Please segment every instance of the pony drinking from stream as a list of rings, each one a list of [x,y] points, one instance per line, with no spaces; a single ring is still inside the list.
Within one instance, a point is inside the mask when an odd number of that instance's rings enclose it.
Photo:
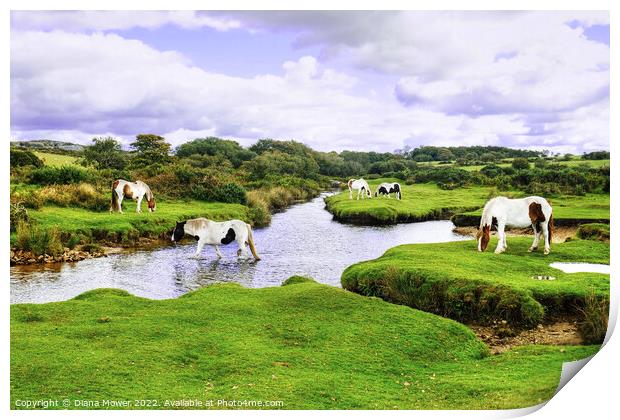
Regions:
[[[362,193],[362,199],[366,198],[364,197],[372,198],[371,190],[367,182],[362,178],[356,180],[354,179],[350,179],[347,184],[349,189],[350,195],[350,199],[352,199],[352,194],[353,190],[357,190],[357,201]]]
[[[149,212],[154,212],[156,208],[154,197],[151,190],[147,184],[139,180],[135,182],[131,182],[121,179],[117,179],[112,186],[112,195],[110,208],[110,212],[117,211],[123,214],[122,207],[122,202],[124,198],[132,199],[137,202],[136,209],[136,213],[141,213],[141,203],[145,195],[147,199]]]
[[[482,252],[486,249],[490,240],[490,230],[493,223],[497,224],[498,243],[494,253],[498,254],[507,250],[505,226],[521,228],[527,227],[531,225],[534,231],[534,241],[528,252],[538,249],[541,233],[544,239],[544,255],[549,254],[554,225],[553,221],[552,208],[548,201],[541,197],[533,196],[518,199],[509,199],[505,197],[497,197],[488,201],[484,207],[477,236],[478,244],[478,250]]]
[[[232,220],[221,222],[212,221],[205,218],[189,219],[182,222],[177,222],[171,238],[172,242],[177,242],[181,240],[185,234],[191,235],[198,240],[198,245],[193,258],[199,258],[205,244],[213,246],[219,259],[223,257],[219,247],[221,245],[227,245],[236,240],[238,247],[237,255],[248,259],[246,245],[249,245],[251,251],[256,261],[261,259],[257,253],[253,240],[252,230],[250,225],[240,220]]]

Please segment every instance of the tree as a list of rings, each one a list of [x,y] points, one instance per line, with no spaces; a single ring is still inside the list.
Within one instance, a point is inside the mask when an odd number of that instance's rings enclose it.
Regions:
[[[10,148],[10,167],[18,167],[31,165],[38,168],[43,166],[43,162],[33,153],[27,150],[21,150]]]
[[[121,170],[125,168],[127,164],[126,154],[121,150],[121,144],[115,139],[111,137],[96,137],[92,139],[92,145],[84,147],[84,160],[86,164],[92,165],[99,169],[116,169]]]
[[[512,163],[512,167],[517,170],[528,169],[529,167],[529,163],[527,159],[525,158],[514,158],[514,159]]]
[[[131,163],[135,166],[147,166],[153,164],[164,164],[170,162],[170,155],[171,145],[165,141],[164,137],[152,134],[140,134],[136,136],[136,141],[130,144],[135,153]]]
[[[188,157],[196,155],[216,156],[220,156],[227,159],[233,164],[235,168],[239,167],[242,163],[255,157],[255,153],[242,147],[236,141],[230,140],[226,140],[214,137],[198,138],[177,147],[176,154],[179,157]]]

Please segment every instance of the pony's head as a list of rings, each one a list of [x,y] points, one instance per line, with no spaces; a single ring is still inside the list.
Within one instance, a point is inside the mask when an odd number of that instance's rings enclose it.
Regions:
[[[148,203],[148,208],[150,212],[155,212],[156,208],[156,205],[154,197],[150,197],[152,198],[147,201]]]
[[[476,237],[478,241],[478,251],[482,252],[485,251],[488,246],[490,239],[490,225],[485,225],[480,229],[478,230],[477,237]]]
[[[186,221],[182,221],[184,222],[177,222],[171,238],[172,241],[175,242],[180,241],[183,237],[185,235],[185,231],[184,226],[185,228]]]
[[[366,187],[362,187],[368,198],[372,198],[372,194],[369,186],[367,189]]]

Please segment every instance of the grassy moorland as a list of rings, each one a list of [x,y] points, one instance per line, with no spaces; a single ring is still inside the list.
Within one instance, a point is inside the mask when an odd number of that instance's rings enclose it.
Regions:
[[[565,225],[571,226],[586,223],[609,223],[610,217],[610,194],[586,194],[583,196],[570,196],[568,195],[549,199],[553,208],[553,213],[555,224],[560,226]],[[478,226],[482,212],[482,208],[476,210],[460,213],[455,215],[450,219],[458,226]]]
[[[154,301],[133,296],[120,290],[104,289],[93,290],[68,301],[44,304],[20,304],[11,306],[11,406],[16,409],[15,401],[45,398],[74,401],[111,399],[131,401],[131,408],[168,408],[166,400],[213,400],[216,409],[218,400],[282,401],[284,409],[487,409],[531,406],[549,400],[557,387],[563,362],[584,358],[596,352],[599,346],[531,346],[518,348],[500,355],[489,356],[486,347],[469,329],[453,321],[406,307],[364,297],[337,288],[299,280],[283,287],[248,289],[232,284],[208,286],[177,299]],[[133,400],[156,400],[155,405],[136,407]]]
[[[70,155],[54,153],[45,152],[37,151],[32,152],[46,165],[49,166],[59,167],[67,165],[71,165],[78,166],[78,158],[74,156]]]
[[[590,160],[576,158],[571,160],[554,160],[553,163],[559,165],[569,167],[574,167],[582,165],[593,168],[599,168],[607,166],[610,166],[610,159]],[[422,162],[419,166],[428,166],[437,168],[444,167],[456,167],[471,172],[478,171],[485,167],[485,165],[456,165],[455,162],[446,164],[439,162]],[[505,159],[509,162],[496,163],[496,165],[505,168],[511,167],[510,159]]]
[[[344,288],[364,295],[377,296],[390,301],[466,322],[486,323],[503,320],[516,327],[532,327],[543,321],[545,314],[577,314],[587,310],[586,306],[594,299],[608,306],[609,296],[609,275],[590,273],[568,274],[548,266],[552,262],[576,262],[609,263],[609,245],[600,241],[578,240],[553,245],[551,254],[546,256],[541,252],[527,253],[532,238],[509,237],[507,251],[499,255],[492,253],[497,240],[494,236],[489,246],[490,252],[477,252],[475,240],[437,244],[422,244],[402,245],[389,250],[379,258],[350,266],[343,272],[341,281]],[[555,279],[537,280],[535,276],[551,276]]]
[[[474,186],[460,188],[452,190],[443,190],[432,183],[407,185],[401,182],[402,194],[402,199],[397,201],[392,194],[392,199],[385,197],[374,197],[374,192],[379,184],[383,182],[395,182],[395,179],[376,179],[368,182],[373,193],[373,199],[356,200],[356,192],[350,200],[348,190],[325,199],[327,210],[333,214],[335,219],[345,222],[360,224],[389,224],[401,222],[415,222],[443,218],[448,214],[468,209],[474,209],[483,205],[487,198],[491,188]]]
[[[326,207],[338,221],[359,224],[390,224],[402,222],[413,222],[443,218],[451,214],[457,213],[452,219],[457,226],[474,226],[478,224],[484,203],[488,200],[491,193],[498,193],[491,187],[472,186],[446,190],[441,189],[434,183],[407,185],[401,182],[403,192],[401,201],[384,197],[356,200],[356,194],[350,200],[348,190],[326,199]],[[587,194],[583,196],[562,196],[550,199],[554,209],[554,218],[557,224],[572,225],[581,223],[602,222],[609,222],[609,194]],[[394,182],[394,179],[378,179],[369,182],[372,192],[382,182]],[[512,197],[525,196],[523,192],[512,191],[505,194]]]

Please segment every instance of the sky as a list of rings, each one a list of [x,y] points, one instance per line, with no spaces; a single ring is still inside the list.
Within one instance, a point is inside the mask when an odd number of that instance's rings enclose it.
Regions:
[[[95,136],[114,136],[127,146],[139,133],[158,133],[175,145],[200,137],[215,136],[235,140],[246,146],[261,138],[301,141],[320,151],[362,150],[384,152],[423,145],[449,146],[492,145],[576,154],[609,148],[609,101],[610,67],[609,12],[496,12],[298,11],[294,12],[196,11],[12,11],[11,20],[11,140],[50,139],[87,144]]]

